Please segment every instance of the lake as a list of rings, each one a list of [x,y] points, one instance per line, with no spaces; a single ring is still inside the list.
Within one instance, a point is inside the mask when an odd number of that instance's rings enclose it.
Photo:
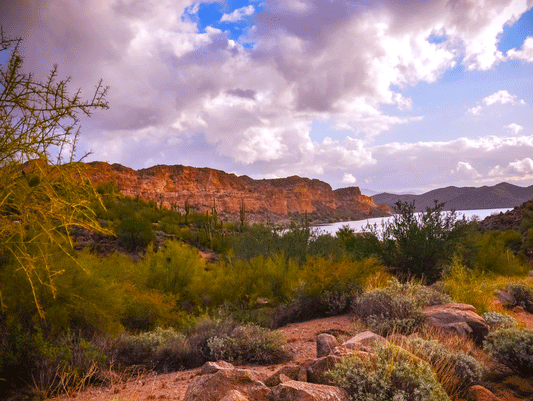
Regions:
[[[321,225],[316,227],[320,232],[335,235],[336,233],[342,226],[347,225],[356,232],[362,232],[364,228],[367,224],[374,225],[376,222],[379,228],[382,222],[392,219],[392,216],[388,217],[382,217],[363,220],[353,221],[339,222],[325,225]],[[512,208],[505,208],[503,209],[483,209],[475,210],[457,211],[458,219],[462,219],[463,216],[470,220],[473,216],[477,216],[481,220],[493,214],[498,214],[501,212],[505,213],[507,211],[512,210]],[[446,214],[450,212],[442,212]]]

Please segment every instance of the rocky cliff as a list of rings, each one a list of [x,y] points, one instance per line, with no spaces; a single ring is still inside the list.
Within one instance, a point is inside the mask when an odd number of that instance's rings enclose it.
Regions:
[[[186,201],[192,210],[199,212],[211,211],[215,204],[219,216],[226,216],[229,220],[238,216],[243,203],[249,221],[261,221],[269,218],[278,221],[307,213],[315,221],[332,221],[346,219],[358,219],[391,215],[387,205],[375,205],[371,197],[361,195],[359,188],[354,187],[332,190],[330,185],[319,180],[292,176],[287,178],[255,180],[247,176],[238,176],[209,168],[198,168],[179,165],[172,166],[160,165],[137,171],[121,165],[98,162],[89,163],[88,173],[95,183],[114,183],[122,194],[133,197],[139,196],[146,200],[153,200],[167,207],[183,210]]]

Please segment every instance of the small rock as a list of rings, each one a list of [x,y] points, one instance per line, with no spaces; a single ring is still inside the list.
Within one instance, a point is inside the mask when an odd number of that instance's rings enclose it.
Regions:
[[[521,306],[516,306],[511,310],[516,313],[520,313],[525,311],[523,307]]]
[[[282,375],[288,377],[293,380],[302,381],[307,381],[307,375],[306,368],[301,366],[293,366],[288,365],[284,366],[264,381],[265,384],[269,387],[273,387],[281,383],[281,379],[280,378]]]
[[[359,333],[344,343],[340,346],[350,350],[359,349],[368,349],[373,350],[377,344],[385,342],[387,340],[381,336],[370,331],[366,331]]]
[[[219,361],[215,362],[207,362],[202,366],[201,370],[201,374],[212,374],[217,372],[222,369],[232,369],[236,368],[230,363],[223,361]]]
[[[468,388],[467,395],[467,401],[500,401],[500,399],[494,395],[491,391],[479,385],[475,385]]]
[[[316,341],[317,349],[317,358],[329,355],[335,348],[335,347],[339,346],[339,342],[337,340],[334,335],[323,333],[317,336],[317,343]]]

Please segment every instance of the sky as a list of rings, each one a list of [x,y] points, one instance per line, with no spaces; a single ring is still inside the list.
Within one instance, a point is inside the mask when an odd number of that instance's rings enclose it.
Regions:
[[[379,192],[423,192],[446,186],[481,186],[507,182],[521,186],[533,186],[533,0],[429,0],[425,1],[275,0],[198,1],[190,0],[0,0],[0,23],[6,35],[23,38],[24,68],[42,79],[57,62],[61,79],[71,76],[70,88],[90,98],[99,79],[109,86],[108,111],[95,111],[90,118],[83,118],[77,153],[93,152],[86,159],[118,163],[137,169],[163,164],[213,168],[258,179],[296,175],[323,180],[335,188],[354,186]],[[2,51],[0,63],[8,56]]]

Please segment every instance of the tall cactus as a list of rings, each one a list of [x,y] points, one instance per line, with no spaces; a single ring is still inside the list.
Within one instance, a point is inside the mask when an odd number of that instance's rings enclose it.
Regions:
[[[185,202],[184,208],[185,212],[185,224],[188,224],[188,217],[190,209],[189,204],[187,199]]]
[[[244,228],[245,218],[246,217],[245,214],[246,213],[244,199],[242,198],[241,202],[240,213],[241,229],[243,229]]]

